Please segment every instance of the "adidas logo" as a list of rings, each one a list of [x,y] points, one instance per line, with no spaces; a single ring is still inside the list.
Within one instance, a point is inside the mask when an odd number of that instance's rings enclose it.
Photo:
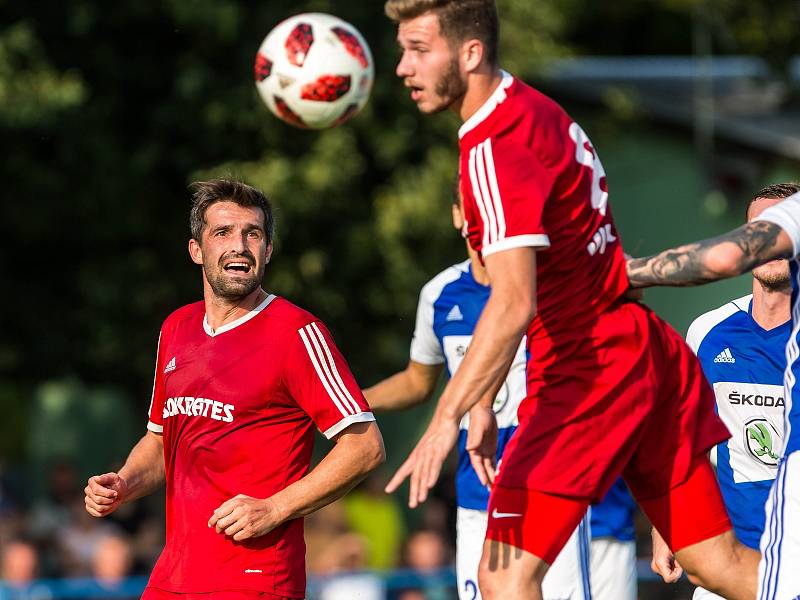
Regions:
[[[176,360],[174,356],[168,363],[165,367],[163,372],[165,374],[175,370],[176,368]]]
[[[713,363],[735,363],[736,361],[731,352],[729,348],[726,348],[716,356]]]
[[[446,316],[446,321],[456,321],[464,319],[463,315],[458,305],[454,305],[454,306]]]

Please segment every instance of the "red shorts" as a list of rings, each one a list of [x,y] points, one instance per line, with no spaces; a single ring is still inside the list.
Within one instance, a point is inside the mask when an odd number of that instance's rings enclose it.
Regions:
[[[186,593],[172,592],[153,587],[147,586],[140,600],[248,600],[297,600],[297,598],[290,598],[283,596],[275,595],[265,592],[245,590],[233,590],[217,591],[202,593]]]
[[[504,452],[495,487],[538,492],[580,500],[587,504],[601,499],[621,473],[637,500],[659,497],[687,479],[694,460],[731,435],[716,413],[713,390],[705,379],[697,359],[678,334],[650,310],[634,302],[620,301],[596,318],[569,347],[558,354],[558,360],[537,360],[535,340],[528,375],[528,396],[519,407],[519,426]],[[577,523],[568,524],[567,537]],[[543,513],[541,521],[551,518]]]
[[[588,501],[547,494],[540,492],[495,486],[490,499],[487,538],[522,549],[552,564],[587,510]],[[729,530],[731,526],[713,469],[707,457],[701,456],[694,462],[687,479],[658,497],[639,500],[643,510],[674,552]]]

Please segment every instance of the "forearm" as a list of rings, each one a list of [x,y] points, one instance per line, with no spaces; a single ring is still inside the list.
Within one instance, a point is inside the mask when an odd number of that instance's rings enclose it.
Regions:
[[[497,392],[505,379],[521,339],[534,315],[533,307],[521,306],[516,302],[500,294],[492,293],[479,320],[469,348],[460,367],[450,381],[438,404],[434,418],[458,419],[480,401],[481,406],[491,406]]]
[[[304,477],[272,496],[269,500],[277,509],[280,522],[307,515],[332,502],[341,497],[356,485],[370,472],[385,461],[385,455],[381,435],[376,424],[372,422],[351,425],[317,466]]]
[[[129,502],[149,494],[164,484],[165,474],[162,436],[148,431],[132,449],[123,467],[119,470],[119,475],[125,482],[127,489],[123,502]]]
[[[365,398],[372,409],[378,411],[399,410],[421,404],[429,399],[435,387],[442,365],[423,365],[416,363],[410,363],[406,369],[383,380],[371,387],[364,390]]]
[[[650,257],[629,260],[627,264],[628,277],[632,287],[646,287],[655,285],[678,286],[694,286],[742,274],[763,263],[778,258],[789,258],[791,245],[779,226],[767,221],[755,221],[721,236],[681,246]]]

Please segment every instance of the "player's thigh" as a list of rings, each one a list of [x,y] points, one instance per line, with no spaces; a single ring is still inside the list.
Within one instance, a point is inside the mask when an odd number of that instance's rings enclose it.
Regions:
[[[765,529],[761,541],[762,560],[759,566],[759,599],[774,600],[795,600],[800,594],[800,518],[800,452],[794,452],[784,459],[780,466],[765,507],[766,515]]]
[[[593,600],[635,600],[637,596],[636,550],[635,541],[623,541],[608,537],[593,539],[591,545],[591,588]]]
[[[633,495],[654,526],[659,532],[673,552],[677,553],[683,549],[714,538],[731,530],[732,526],[725,507],[715,474],[707,456],[704,454],[696,457],[690,468],[686,480],[655,496],[646,496],[647,486],[641,486],[638,480],[625,478]]]
[[[593,600],[593,589],[590,593],[590,563],[591,559],[590,536],[590,517],[588,511],[546,572],[542,584],[542,600]]]
[[[540,582],[585,515],[588,507],[588,500],[568,498],[525,489],[510,488],[494,485],[490,499],[486,541],[479,571],[479,582],[482,594],[487,598],[486,589],[495,589],[500,584],[505,590],[524,589]],[[514,597],[509,590],[508,598]]]
[[[456,544],[456,569],[459,600],[481,600],[478,584],[478,571],[486,533],[488,516],[486,511],[458,507],[456,526],[457,533]]]

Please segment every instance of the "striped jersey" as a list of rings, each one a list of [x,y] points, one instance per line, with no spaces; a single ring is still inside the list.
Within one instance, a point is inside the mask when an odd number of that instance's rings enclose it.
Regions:
[[[783,451],[785,455],[800,450],[800,384],[798,380],[800,376],[800,192],[767,209],[754,219],[768,221],[779,225],[790,238],[793,245],[793,257],[790,261],[790,273],[792,285],[791,311],[792,319],[792,330],[785,350],[786,366],[784,381],[786,405],[784,427],[785,443]]]
[[[471,341],[477,322],[490,294],[490,288],[479,283],[473,277],[469,259],[444,270],[425,285],[420,294],[413,339],[411,344],[410,357],[415,362],[426,365],[445,364],[449,376],[453,375],[460,365]],[[494,409],[499,429],[497,456],[499,462],[506,444],[517,427],[517,407],[526,394],[526,356],[524,340],[519,346],[506,379],[495,400]],[[458,505],[464,508],[479,510],[487,510],[489,492],[480,482],[472,466],[465,448],[469,417],[468,413],[461,421],[458,442],[458,466],[456,478],[456,492]]]
[[[494,253],[521,247],[537,248],[537,313],[527,329],[529,392],[533,393],[546,381],[560,381],[573,375],[570,359],[576,347],[586,344],[586,331],[628,288],[624,255],[608,202],[608,189],[604,170],[596,151],[583,129],[554,101],[507,73],[503,73],[502,81],[490,97],[460,128],[460,183],[469,244],[485,258]]]
[[[150,577],[150,586],[179,593],[210,593],[233,589],[266,592],[279,597],[303,598],[305,594],[305,549],[302,518],[291,520],[262,536],[238,543],[206,526],[210,516],[223,502],[239,494],[266,499],[303,477],[309,470],[315,427],[330,439],[354,423],[374,420],[360,389],[324,325],[311,315],[281,298],[270,295],[257,308],[235,321],[213,330],[206,321],[204,302],[187,305],[166,318],[161,330],[148,428],[163,435],[166,476],[166,545]]]
[[[785,349],[791,330],[790,321],[767,332],[752,317],[752,295],[728,303],[697,318],[688,329],[687,343],[698,356],[705,375],[714,388],[717,411],[731,433],[731,438],[717,445],[711,453],[716,453],[717,475],[725,503],[738,538],[749,547],[758,549],[765,522],[764,506],[776,473],[783,444],[785,403],[783,389],[785,365]]]

